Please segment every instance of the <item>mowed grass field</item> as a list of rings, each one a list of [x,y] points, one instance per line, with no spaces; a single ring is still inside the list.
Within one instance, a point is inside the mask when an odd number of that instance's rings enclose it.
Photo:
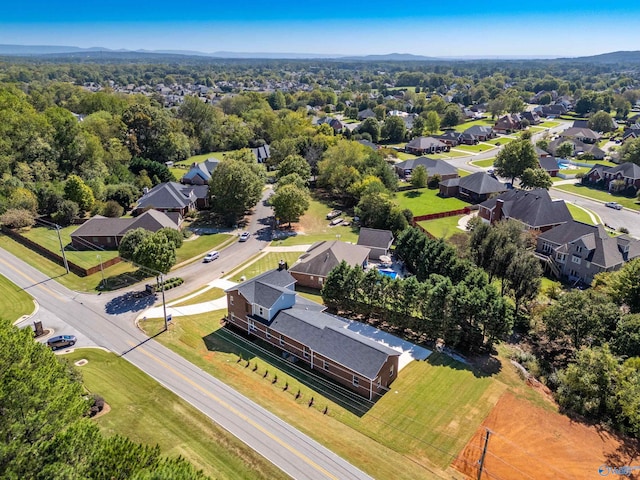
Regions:
[[[458,222],[462,216],[460,215],[431,220],[418,222],[419,225],[436,238],[446,239],[457,233],[463,233],[463,230],[458,228]]]
[[[33,299],[25,290],[16,285],[4,276],[0,275],[0,318],[8,321],[12,323],[24,315],[28,315],[34,312],[35,306]]]
[[[448,198],[443,198],[438,195],[439,189],[434,189],[422,188],[420,189],[410,190],[398,192],[396,197],[396,201],[401,208],[411,210],[415,216],[431,214],[461,209],[470,205],[468,203],[454,197]]]
[[[306,244],[312,244],[318,241],[327,240],[336,240],[338,239],[342,241],[356,243],[358,236],[358,229],[352,226],[330,226],[326,216],[333,208],[320,201],[317,197],[312,197],[309,208],[305,214],[300,218],[300,222],[292,224],[295,234],[286,238],[272,242],[272,246],[286,246]],[[343,213],[342,218],[350,221],[353,218]]]
[[[487,168],[492,167],[495,161],[495,157],[493,157],[488,159],[482,160],[472,161],[471,164],[481,168]]]
[[[280,260],[285,261],[290,268],[303,252],[270,252],[265,255],[253,259],[244,264],[247,266],[241,266],[233,272],[230,280],[234,282],[240,282],[242,277],[249,279],[267,271],[277,268]]]
[[[375,478],[413,479],[420,478],[461,478],[445,470],[495,404],[506,386],[490,377],[484,376],[447,357],[435,354],[427,361],[413,362],[403,369],[389,391],[375,405],[360,399],[361,406],[346,408],[333,397],[340,387],[319,387],[312,374],[281,359],[279,355],[262,352],[257,346],[219,326],[224,310],[205,314],[175,318],[169,332],[156,337],[159,341],[311,436]],[[162,329],[162,319],[144,321],[142,326],[149,335]],[[314,397],[314,405],[310,408],[307,401]]]
[[[106,435],[122,434],[134,441],[152,445],[159,445],[162,453],[170,457],[182,456],[213,478],[230,479],[287,479],[286,475],[265,459],[213,422],[203,414],[127,361],[113,354],[96,349],[79,349],[63,357],[72,362],[82,359],[88,360],[88,364],[77,368],[82,374],[85,387],[91,392],[101,395],[112,409],[108,413],[95,420]]]
[[[594,222],[589,214],[590,213],[597,219],[595,220],[600,220],[600,217],[596,214],[587,209],[568,202],[565,202],[574,220],[588,224],[593,225],[600,222]]]

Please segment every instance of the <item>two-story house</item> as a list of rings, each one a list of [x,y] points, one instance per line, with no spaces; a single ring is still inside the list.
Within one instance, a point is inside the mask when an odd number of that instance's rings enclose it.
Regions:
[[[595,274],[619,269],[626,262],[640,256],[640,241],[626,235],[611,237],[602,225],[590,225],[572,220],[540,234],[537,239],[536,254],[543,262],[544,267],[557,277],[573,282],[581,282],[587,285],[591,284]]]
[[[301,362],[355,392],[371,400],[383,394],[398,374],[400,352],[395,350],[347,328],[348,322],[342,318],[326,313],[324,306],[298,296],[294,290],[295,280],[281,264],[278,269],[267,272],[227,290],[228,324],[240,329],[251,337],[256,337],[282,350],[284,356],[292,361]]]

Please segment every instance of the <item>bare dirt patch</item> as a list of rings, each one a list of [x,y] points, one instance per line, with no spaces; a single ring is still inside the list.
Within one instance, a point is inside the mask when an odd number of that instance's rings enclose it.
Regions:
[[[480,458],[487,427],[491,432],[482,479],[595,479],[603,477],[640,479],[640,469],[630,471],[628,476],[617,475],[611,469],[598,472],[600,468],[640,467],[640,442],[622,438],[598,427],[574,421],[564,415],[544,410],[509,393],[505,393],[453,463],[454,468],[475,479],[478,473],[478,462]]]

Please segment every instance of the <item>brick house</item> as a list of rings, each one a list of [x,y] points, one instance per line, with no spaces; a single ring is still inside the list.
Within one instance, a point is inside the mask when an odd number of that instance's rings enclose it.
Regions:
[[[506,192],[496,197],[487,200],[479,205],[479,216],[484,221],[492,224],[503,219],[513,219],[522,223],[525,229],[532,230],[546,231],[556,226],[573,220],[568,208],[563,200],[552,200],[547,190],[543,189],[535,189],[527,191],[514,189]]]
[[[408,142],[405,148],[406,152],[416,155],[433,154],[450,151],[451,146],[433,137],[417,137]]]
[[[452,178],[456,178],[459,176],[457,168],[443,160],[432,159],[427,157],[418,157],[420,158],[405,160],[394,165],[397,173],[400,178],[406,178],[411,175],[413,169],[420,165],[424,166],[427,171],[428,180],[435,175],[439,175],[443,181]]]
[[[591,183],[595,184],[601,182],[604,188],[610,191],[619,191],[624,190],[630,187],[636,189],[640,189],[640,166],[629,162],[626,162],[622,164],[614,166],[608,166],[597,164],[588,172],[583,179],[583,183]],[[620,181],[620,185],[616,187],[613,181]]]
[[[450,197],[457,196],[467,201],[474,203],[483,202],[493,195],[505,192],[507,189],[504,184],[500,182],[493,177],[484,172],[478,172],[464,177],[442,181],[439,185],[440,195],[443,197]]]
[[[295,280],[284,267],[280,267],[226,290],[228,311],[227,322],[250,336],[256,337],[282,350],[284,356],[292,361],[301,362],[312,369],[353,391],[371,400],[383,394],[397,376],[399,365],[399,352],[347,328],[348,322],[342,318],[325,313],[325,307],[297,295],[294,289]]]

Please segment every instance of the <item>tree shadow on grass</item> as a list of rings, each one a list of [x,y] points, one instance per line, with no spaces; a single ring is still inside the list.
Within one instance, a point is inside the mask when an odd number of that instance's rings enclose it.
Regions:
[[[408,192],[405,195],[406,198],[412,198],[410,199],[416,198],[421,196],[423,192],[418,190],[412,190]]]
[[[271,381],[274,386],[278,386],[284,390],[288,384],[282,385],[287,379],[281,379],[277,381],[266,372],[264,367],[257,368],[257,359],[277,369],[298,382],[344,408],[358,417],[365,415],[375,404],[375,403],[347,389],[341,385],[323,376],[316,370],[312,370],[302,361],[292,362],[282,357],[282,351],[270,344],[255,337],[248,337],[234,328],[223,327],[202,338],[208,350],[229,353],[238,356],[238,362],[248,368],[255,369],[257,380],[261,377]],[[296,400],[308,401],[311,399],[299,397],[296,393]]]
[[[494,356],[488,355],[477,356],[472,359],[466,359],[454,354],[451,356],[448,354],[435,352],[428,357],[427,361],[431,366],[437,366],[448,367],[457,370],[466,370],[472,373],[477,378],[484,378],[493,376],[499,373],[502,369],[502,365],[499,359]]]

